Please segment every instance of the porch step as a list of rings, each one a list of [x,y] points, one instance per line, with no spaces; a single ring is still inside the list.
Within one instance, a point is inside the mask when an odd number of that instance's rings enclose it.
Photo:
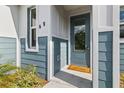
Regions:
[[[91,73],[90,68],[81,66],[79,66],[71,64],[72,65],[69,65],[68,69],[71,70],[82,72],[87,73]]]

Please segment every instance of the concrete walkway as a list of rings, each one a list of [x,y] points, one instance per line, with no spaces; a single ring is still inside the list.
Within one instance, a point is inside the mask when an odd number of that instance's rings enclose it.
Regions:
[[[51,81],[47,84],[43,87],[45,88],[91,88],[92,86],[92,82],[89,80],[78,77],[68,73],[61,71],[54,76],[56,77],[53,77]]]
[[[49,83],[44,86],[44,88],[76,88],[76,87],[62,80],[55,77],[53,77],[53,78]]]

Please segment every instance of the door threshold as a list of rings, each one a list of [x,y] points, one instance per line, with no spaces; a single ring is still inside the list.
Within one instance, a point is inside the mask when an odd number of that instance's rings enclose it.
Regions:
[[[89,67],[82,66],[78,66],[73,64],[70,64],[68,67],[68,69],[80,72],[84,73],[82,72],[87,73],[89,73],[90,75],[91,71]]]
[[[85,73],[81,72],[68,69],[68,66],[70,65],[65,66],[65,67],[60,70],[63,71],[76,76],[90,80],[92,80],[92,73]]]

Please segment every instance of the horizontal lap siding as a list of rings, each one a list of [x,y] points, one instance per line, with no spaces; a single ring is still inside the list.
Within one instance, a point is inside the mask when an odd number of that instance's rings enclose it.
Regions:
[[[16,38],[4,37],[0,37],[0,64],[9,63],[17,64],[16,63]]]
[[[120,46],[120,71],[123,72],[124,72],[124,44],[121,43]]]
[[[104,88],[111,88],[112,86],[112,32],[111,31],[109,32],[99,32],[99,87]]]
[[[42,78],[47,79],[47,37],[40,37],[38,38],[39,52],[26,52],[25,49],[25,40],[23,37],[21,40],[21,63],[22,67],[24,67],[31,64],[35,66],[37,71]]]

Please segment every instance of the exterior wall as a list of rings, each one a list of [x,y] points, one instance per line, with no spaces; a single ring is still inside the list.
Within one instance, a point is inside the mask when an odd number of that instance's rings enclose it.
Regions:
[[[14,24],[18,24],[16,20],[14,18],[13,20],[13,15],[17,16],[17,12],[16,11],[14,12],[11,11],[14,10],[16,7],[16,5],[14,9],[13,9],[8,6],[0,6],[0,13],[1,11],[0,20],[0,25],[1,23],[0,28],[1,32],[0,30],[0,36],[6,37],[10,37],[17,38],[17,32],[16,28],[19,28]]]
[[[117,87],[115,88],[119,87],[120,73],[120,66],[119,59],[120,61],[119,46],[119,6],[113,5],[106,5],[102,6],[92,6],[92,10],[93,24],[93,55],[96,55],[94,56],[93,57],[93,87],[99,87],[99,54],[98,50],[99,52],[99,47],[98,43],[99,37],[98,38],[99,34],[97,33],[102,32],[107,32],[112,31],[113,35],[112,46],[112,74],[113,79],[112,80],[112,87]],[[102,11],[103,13],[100,12]]]
[[[20,9],[19,14],[19,25],[20,23],[19,28],[19,38],[26,38],[27,33],[26,35],[27,31],[27,7],[30,7],[28,6],[19,6],[19,11]]]
[[[16,37],[16,52],[17,56],[16,54],[16,61],[17,59],[16,64],[19,68],[20,64],[20,47],[19,34],[19,10],[20,12],[19,7],[18,5],[9,5],[9,6],[13,20],[13,21],[15,28],[16,31],[15,32],[17,36]],[[14,33],[13,35],[11,35],[13,38]]]
[[[25,48],[20,50],[22,51],[20,52],[22,52],[23,49],[23,51],[25,53],[21,53],[21,61],[22,66],[24,66],[24,64],[33,64],[37,65],[38,71],[38,73],[40,73],[42,77],[49,80],[48,77],[49,79],[49,65],[46,64],[49,64],[49,55],[50,57],[49,48],[49,39],[50,33],[49,35],[50,31],[50,6],[46,5],[40,5],[36,6],[36,16],[37,14],[36,19],[37,19],[36,26],[36,37],[38,41],[37,43],[38,47],[37,45],[37,51],[32,51],[30,50],[29,52],[27,45],[27,8],[32,7],[29,5],[24,5],[19,7],[20,10],[19,15],[20,15],[19,18],[19,37],[21,42],[21,46],[25,45]],[[39,29],[39,24],[42,27],[40,28]],[[30,60],[25,60],[27,59],[24,57],[26,57]],[[45,21],[45,27],[43,24]],[[22,39],[23,37],[23,41]],[[45,50],[44,48],[45,46]],[[47,60],[46,58],[47,56]],[[25,49],[25,52],[24,50]]]
[[[23,67],[30,64],[34,65],[36,67],[37,71],[41,76],[42,78],[47,79],[47,66],[48,62],[47,58],[48,60],[47,55],[47,50],[48,52],[47,45],[47,37],[39,37],[38,40],[39,48],[39,52],[26,52],[25,47],[25,39],[23,38],[21,38],[21,63],[22,67]]]
[[[120,45],[120,72],[124,72],[124,44],[122,42]]]
[[[0,37],[0,64],[9,63],[16,65],[16,38],[4,37]]]
[[[63,7],[59,6],[51,6],[51,34],[53,37],[57,37],[63,39],[68,39],[68,33],[67,26],[68,26],[67,22],[67,18],[66,13],[63,9]]]
[[[112,58],[112,40],[113,42],[112,37],[113,39],[112,35],[113,36],[112,32],[99,32],[99,87],[104,88],[102,87],[107,88],[111,88],[112,86],[112,79],[113,81],[112,76],[112,63],[113,65],[112,61],[113,63]]]
[[[51,24],[50,25],[51,19],[50,20],[51,16],[50,12],[51,6],[49,5],[40,5],[36,7],[38,8],[38,14],[39,12],[38,17],[38,21],[37,19],[38,23],[37,26],[42,25],[41,26],[41,29],[39,28],[38,33],[37,33],[39,37],[44,36],[49,36],[50,32],[51,34],[50,30]],[[43,26],[43,22],[45,22],[45,26]],[[38,28],[38,27],[37,27],[37,28]]]
[[[0,53],[1,57],[0,61],[1,59],[0,63],[4,63],[9,62],[11,63],[11,61],[15,63],[17,65],[19,61],[19,54],[18,39],[18,33],[17,35],[18,31],[18,6],[0,6],[0,13],[1,11],[0,20],[0,31],[1,29],[0,34]]]
[[[113,87],[118,87],[119,85],[119,65],[120,67],[119,60],[119,55],[120,57],[119,50],[119,35],[118,22],[119,18],[118,11],[118,6],[93,6],[93,15],[92,13],[93,19],[93,55],[96,55],[94,56],[93,57],[93,85],[94,87],[98,87],[98,75],[99,77],[98,70],[98,61],[98,32],[102,32],[113,31],[113,55],[112,53],[113,61],[113,83]],[[1,14],[0,17],[1,22],[0,29],[0,39],[2,50],[0,51],[4,50],[5,43],[6,44],[12,44],[13,50],[16,42],[16,52],[18,57],[17,58],[19,60],[19,50],[18,31],[19,28],[19,35],[21,42],[21,50],[23,50],[23,45],[26,46],[26,42],[25,42],[27,35],[27,8],[31,6],[0,6],[0,10]],[[44,38],[44,36],[47,36],[46,44],[48,45],[45,51],[47,51],[46,56],[44,56],[42,60],[48,56],[47,59],[48,64],[50,65],[50,57],[52,53],[50,52],[51,48],[52,37],[58,37],[62,39],[69,39],[67,28],[66,26],[69,26],[65,23],[68,23],[66,18],[66,14],[63,10],[62,8],[58,8],[54,6],[37,6],[37,11],[38,15],[37,18],[38,18],[37,25],[37,38],[39,39],[38,44],[39,42],[39,51],[41,51],[42,49],[40,50],[40,42],[41,44],[41,45],[45,43],[41,43],[42,41],[43,40],[40,41],[41,38]],[[28,57],[32,54],[36,54],[35,56],[37,56],[42,52],[33,52],[22,51],[22,53],[24,52],[24,54],[28,55]],[[40,70],[39,72],[45,74],[44,78],[46,78],[46,74],[50,73],[49,65],[45,68],[46,67],[42,67],[49,70],[48,71],[44,73],[44,70]],[[15,55],[15,51],[14,50],[10,53],[14,53],[12,58],[16,58],[14,56]],[[7,51],[3,51],[3,54],[8,54]],[[30,61],[34,64],[34,59],[35,57]],[[43,22],[47,23],[45,24],[47,25],[43,26]],[[17,42],[13,39],[10,38],[15,38]],[[29,63],[29,60],[27,60],[26,63]],[[70,15],[76,13],[72,13],[71,11]],[[41,29],[40,30],[39,25],[41,25]],[[12,47],[6,47],[9,49]],[[22,60],[24,56],[22,54],[22,58]],[[8,41],[10,42],[6,42],[6,40]],[[37,61],[36,65],[38,63]],[[18,17],[19,15],[19,19]],[[6,21],[5,19],[6,17]]]
[[[37,37],[48,36],[49,35],[50,23],[50,6],[44,5],[40,5],[36,6],[37,10],[36,9],[37,14],[36,18],[37,16]],[[19,25],[20,23],[19,28],[19,37],[22,38],[26,38],[27,36],[27,8],[31,7],[31,5],[22,5],[18,8],[20,9],[19,16],[20,14],[19,19]],[[45,22],[45,26],[43,26],[43,22]],[[39,28],[39,25],[41,25],[41,28]]]
[[[112,19],[113,13],[113,6],[111,5],[103,5],[105,6],[100,5],[98,10],[100,15],[102,16],[98,16],[98,20],[100,20],[98,22],[100,26],[112,26],[113,24],[113,17]]]
[[[9,5],[12,16],[14,23],[17,34],[19,33],[19,6],[15,5]]]

